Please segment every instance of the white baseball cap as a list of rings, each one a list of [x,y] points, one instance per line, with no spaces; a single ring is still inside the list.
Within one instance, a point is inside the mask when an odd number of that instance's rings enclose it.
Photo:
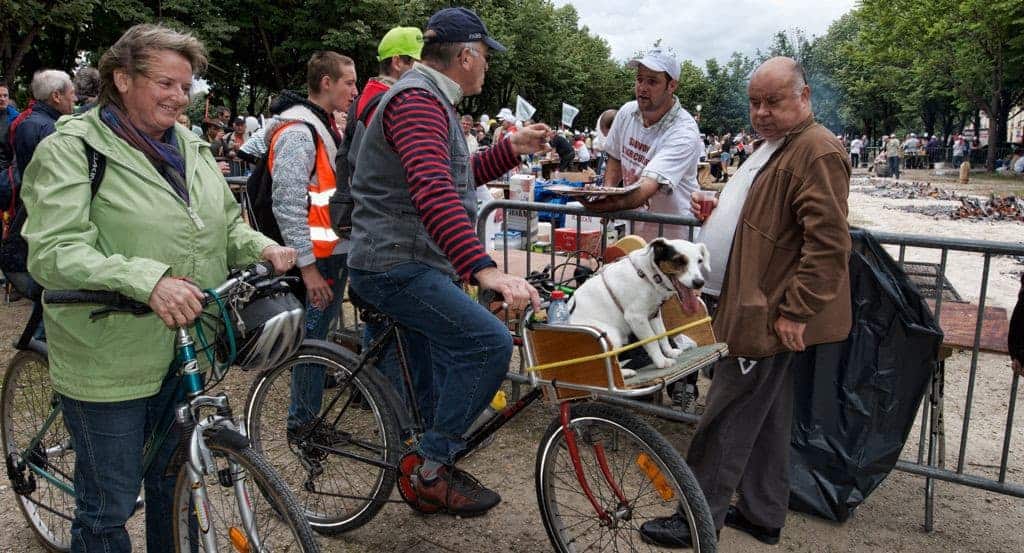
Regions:
[[[650,49],[642,58],[632,60],[628,62],[627,66],[634,69],[641,65],[651,70],[666,72],[674,81],[679,79],[681,67],[673,54],[659,48]]]
[[[510,108],[505,107],[501,109],[497,115],[496,118],[502,121],[510,120],[514,120],[515,118]]]

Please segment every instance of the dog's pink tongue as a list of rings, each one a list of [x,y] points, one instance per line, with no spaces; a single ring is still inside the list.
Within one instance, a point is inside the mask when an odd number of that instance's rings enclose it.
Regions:
[[[699,305],[698,298],[699,292],[687,287],[676,281],[674,281],[676,290],[684,313],[689,314],[696,313],[699,309]]]

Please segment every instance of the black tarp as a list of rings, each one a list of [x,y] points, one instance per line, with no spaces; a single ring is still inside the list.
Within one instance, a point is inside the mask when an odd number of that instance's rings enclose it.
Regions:
[[[849,338],[844,342],[817,346],[800,360],[796,368],[790,471],[791,484],[790,509],[843,522],[885,478],[897,462],[933,373],[937,368],[937,355],[943,336],[923,298],[898,265],[868,232],[854,229],[850,270],[853,322]]]

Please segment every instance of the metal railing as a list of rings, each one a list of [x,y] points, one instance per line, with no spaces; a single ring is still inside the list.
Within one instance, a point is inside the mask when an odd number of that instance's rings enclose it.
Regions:
[[[955,470],[945,469],[943,412],[944,405],[945,359],[939,359],[939,369],[932,379],[928,397],[922,408],[920,436],[916,461],[901,459],[895,467],[899,470],[925,477],[925,529],[932,532],[934,525],[934,480],[942,480],[1024,499],[1024,485],[1006,481],[1016,403],[1020,378],[1015,375],[1011,377],[1009,397],[997,478],[967,473],[965,469],[969,436],[988,288],[992,261],[995,256],[1024,256],[1024,245],[1007,243],[878,232],[871,233],[881,243],[899,247],[898,263],[902,266],[906,260],[907,248],[938,250],[939,261],[936,273],[936,290],[942,290],[950,252],[976,253],[983,256],[983,262],[968,380],[960,440]],[[943,301],[943,293],[935,295],[934,317],[941,325]]]
[[[982,332],[982,327],[992,259],[997,256],[1024,256],[1024,245],[984,241],[872,232],[873,236],[882,243],[899,247],[898,262],[902,268],[906,260],[907,248],[921,248],[939,251],[940,258],[935,276],[938,295],[935,300],[934,317],[941,322],[944,286],[949,252],[977,253],[984,256],[976,326],[971,354],[970,370],[956,470],[946,469],[938,457],[944,437],[942,424],[945,368],[944,360],[937,359],[939,369],[934,374],[920,416],[920,436],[916,460],[900,459],[895,469],[925,478],[925,529],[932,532],[934,519],[934,480],[940,480],[1016,497],[1024,497],[1024,484],[1007,481],[1008,463],[1019,381],[1019,377],[1012,376],[1004,433],[997,478],[966,472],[965,466]],[[496,210],[501,209],[525,212],[546,212],[576,215],[576,231],[581,231],[581,217],[586,216],[633,222],[659,223],[659,235],[668,224],[686,226],[691,241],[700,222],[689,216],[655,214],[637,211],[606,213],[594,213],[579,207],[507,200],[496,200],[483,206],[478,217],[478,236],[487,244],[486,219]],[[556,252],[553,246],[550,253],[540,254],[529,252],[533,238],[526,232],[526,272],[530,273],[532,257],[544,258],[553,268],[556,264]],[[605,248],[608,222],[602,222],[601,251]],[[508,247],[503,247],[501,256],[505,268],[509,266]],[[508,210],[501,226],[503,233],[508,230]]]

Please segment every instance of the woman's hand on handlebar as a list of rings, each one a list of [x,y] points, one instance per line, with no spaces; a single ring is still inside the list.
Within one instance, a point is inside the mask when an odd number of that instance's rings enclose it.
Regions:
[[[262,250],[261,255],[263,259],[272,263],[274,270],[277,274],[283,274],[292,268],[295,264],[297,257],[297,253],[295,249],[287,247],[276,245],[268,246]]]
[[[524,279],[506,274],[493,267],[488,267],[474,274],[474,276],[481,288],[493,290],[501,294],[509,307],[515,311],[523,311],[527,306],[532,304],[534,310],[539,311],[541,307],[540,297],[536,289]]]
[[[151,293],[148,304],[151,308],[170,329],[190,324],[202,314],[204,296],[202,291],[194,284],[186,280],[174,277],[163,277],[158,282]]]

